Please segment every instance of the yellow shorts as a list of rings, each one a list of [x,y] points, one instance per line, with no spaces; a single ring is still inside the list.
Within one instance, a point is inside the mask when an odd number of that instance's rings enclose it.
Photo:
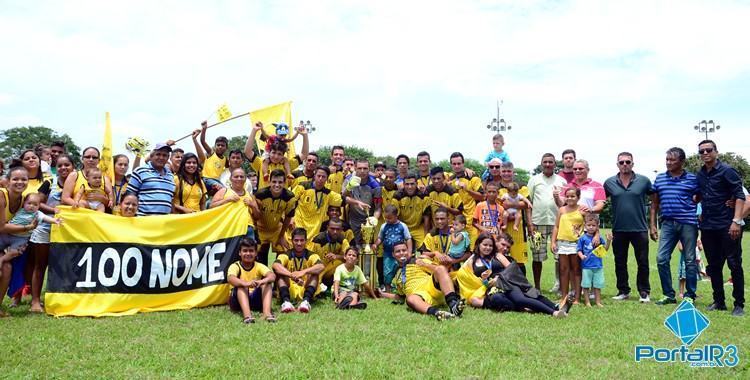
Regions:
[[[290,298],[294,301],[301,301],[303,298],[305,289],[304,288],[304,287],[293,282],[289,284]],[[316,297],[321,291],[320,285],[320,281],[316,290],[315,293]]]
[[[436,288],[433,282],[432,275],[425,273],[424,274],[408,280],[405,292],[407,296],[413,294],[419,296],[427,303],[433,306],[441,306],[446,304],[443,292]]]

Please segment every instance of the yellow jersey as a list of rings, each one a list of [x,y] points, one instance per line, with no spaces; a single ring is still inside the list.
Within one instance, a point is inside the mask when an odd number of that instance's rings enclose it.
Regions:
[[[426,198],[428,199],[430,208],[431,215],[434,215],[435,212],[440,206],[433,202],[441,202],[449,206],[449,207],[457,209],[463,213],[463,203],[457,191],[451,186],[446,184],[441,191],[436,190],[432,184],[425,190]],[[453,215],[449,213],[449,219],[453,221]]]
[[[203,169],[201,175],[206,178],[210,178],[218,180],[227,165],[227,160],[226,156],[219,158],[214,151],[205,161],[203,165]]]
[[[327,219],[327,213],[329,205],[339,207],[343,204],[341,195],[329,189],[325,188],[318,191],[314,187],[312,182],[307,182],[297,186],[293,189],[293,193],[296,199],[296,208],[294,212],[294,218],[295,226],[303,228],[307,231],[308,237],[311,238],[321,229],[322,222]]]
[[[255,193],[255,198],[261,213],[261,218],[257,222],[257,229],[261,242],[270,242],[275,243],[282,228],[282,223],[286,217],[290,218],[294,215],[294,211],[296,202],[294,194],[284,187],[278,197],[274,197],[271,191],[270,187],[264,187]]]
[[[250,268],[245,268],[239,260],[229,266],[227,270],[227,278],[234,276],[244,281],[262,280],[265,275],[272,271],[265,265],[255,261]],[[230,293],[234,287],[231,283]],[[249,288],[251,293],[254,288]]]
[[[177,174],[174,176],[175,192],[173,200],[173,204],[182,206],[194,211],[197,212],[201,211],[201,204],[207,191],[203,181],[199,179],[192,185],[178,176]]]

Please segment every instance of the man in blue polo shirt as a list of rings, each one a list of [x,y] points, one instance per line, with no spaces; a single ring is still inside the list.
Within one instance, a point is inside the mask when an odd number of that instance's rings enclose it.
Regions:
[[[730,269],[733,282],[733,289],[734,307],[732,315],[737,316],[744,316],[744,275],[741,256],[742,227],[744,223],[742,217],[745,200],[740,176],[735,169],[718,160],[718,151],[715,143],[711,140],[704,140],[699,145],[699,154],[704,164],[697,175],[702,201],[702,210],[700,227],[702,240],[708,264],[707,273],[710,277],[713,290],[713,302],[707,310],[726,310],[723,277],[723,268],[725,261]],[[727,207],[727,202],[734,203],[734,208]]]
[[[685,261],[686,281],[685,299],[694,300],[697,283],[697,269],[695,251],[698,233],[698,222],[696,212],[697,205],[694,201],[694,197],[698,192],[698,181],[695,175],[684,170],[684,165],[686,157],[684,150],[674,146],[666,152],[666,172],[658,174],[653,185],[650,231],[651,239],[659,242],[657,258],[657,265],[664,298],[656,301],[656,305],[676,304],[675,291],[672,285],[672,281],[670,264],[672,253],[678,241],[682,244]],[[658,211],[661,223],[661,237],[657,230],[656,219]]]
[[[142,166],[134,170],[128,184],[127,194],[133,194],[137,196],[139,202],[137,216],[152,215],[160,215],[172,213],[172,202],[175,191],[175,185],[172,172],[165,166],[172,148],[166,144],[158,143],[152,152],[149,162]]]
[[[628,152],[621,152],[617,158],[618,174],[607,179],[604,184],[605,193],[611,200],[613,223],[612,231],[613,235],[612,248],[615,261],[615,273],[617,282],[618,294],[612,299],[621,300],[629,298],[630,288],[628,278],[628,247],[632,244],[637,264],[637,272],[636,283],[639,294],[639,302],[644,303],[650,302],[648,223],[646,219],[647,197],[652,191],[652,185],[650,179],[633,171],[634,162],[632,154]]]

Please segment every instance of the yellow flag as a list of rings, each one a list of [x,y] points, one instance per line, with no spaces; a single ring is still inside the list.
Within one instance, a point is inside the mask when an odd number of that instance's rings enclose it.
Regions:
[[[296,134],[292,125],[291,104],[293,103],[289,100],[288,102],[282,103],[254,111],[250,112],[250,116],[251,126],[258,122],[262,122],[264,126],[264,132],[268,135],[276,135],[276,130],[272,123],[285,122],[289,127],[289,133],[288,137],[292,137]],[[293,142],[288,143],[289,150],[287,156],[290,160],[297,154]],[[262,153],[265,146],[265,142],[260,140],[260,133],[256,137],[256,143]]]
[[[228,107],[226,103],[225,103],[218,108],[217,113],[219,121],[222,122],[232,117],[232,114]]]
[[[105,122],[104,139],[101,152],[99,167],[102,172],[103,176],[109,177],[111,183],[114,183],[114,168],[112,150],[112,135],[109,112],[105,112]]]

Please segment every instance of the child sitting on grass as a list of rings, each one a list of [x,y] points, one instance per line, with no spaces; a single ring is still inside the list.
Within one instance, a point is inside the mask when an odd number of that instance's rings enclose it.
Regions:
[[[253,240],[245,238],[240,241],[239,253],[240,259],[229,266],[227,272],[228,282],[231,286],[229,301],[230,311],[241,311],[243,315],[243,323],[248,324],[256,322],[251,311],[261,311],[268,322],[276,322],[276,318],[271,311],[273,282],[275,281],[275,274],[265,265],[256,261],[257,255],[257,243]]]
[[[366,309],[367,304],[360,301],[360,296],[358,290],[358,286],[364,286],[365,289],[372,298],[377,298],[376,294],[368,282],[360,267],[357,265],[359,252],[355,247],[349,247],[344,256],[345,262],[337,267],[334,274],[333,290],[334,300],[337,309]]]
[[[601,300],[601,291],[605,284],[602,258],[594,253],[595,249],[600,249],[592,243],[598,234],[599,228],[599,218],[598,214],[586,214],[584,225],[585,233],[578,239],[577,246],[577,253],[582,262],[582,276],[581,285],[586,306],[590,307],[589,289],[593,287],[594,291],[596,306],[603,307]],[[599,235],[599,243],[605,251],[609,249],[610,244],[612,240],[612,234],[608,233],[606,241]]]

